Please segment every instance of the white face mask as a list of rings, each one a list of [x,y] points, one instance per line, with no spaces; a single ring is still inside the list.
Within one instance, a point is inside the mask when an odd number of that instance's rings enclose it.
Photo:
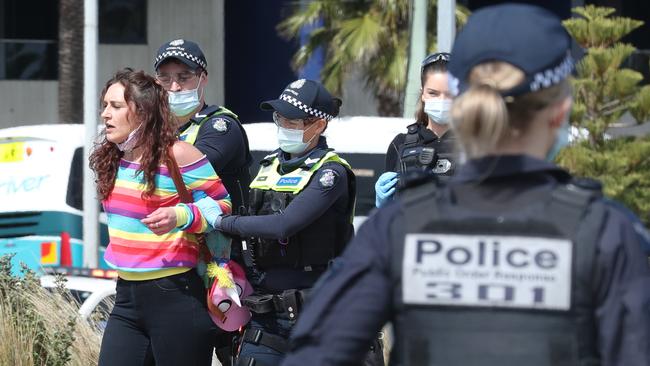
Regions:
[[[196,88],[191,90],[182,91],[176,92],[168,91],[168,97],[171,112],[178,117],[183,117],[188,115],[198,107],[200,103],[200,97],[198,91],[200,87],[202,75],[199,78],[199,82]]]
[[[448,99],[424,99],[424,110],[431,120],[437,124],[446,125],[449,123],[449,112],[451,107],[452,101]]]
[[[304,132],[310,129],[313,126],[311,126],[304,130],[290,129],[278,126],[278,130],[277,135],[279,146],[282,151],[292,154],[299,154],[305,151],[313,139],[316,135],[312,136],[312,137],[308,142],[303,142]]]
[[[116,145],[120,151],[124,152],[128,152],[134,149],[139,141],[139,137],[140,137],[139,131],[142,125],[142,122],[137,128],[130,132],[126,140],[120,143],[116,143]]]

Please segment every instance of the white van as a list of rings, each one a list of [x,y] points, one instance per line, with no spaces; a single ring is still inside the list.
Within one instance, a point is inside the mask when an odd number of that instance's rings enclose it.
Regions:
[[[20,268],[18,264],[22,262],[35,271],[48,266],[74,266],[81,267],[83,258],[82,233],[82,194],[83,168],[88,165],[83,156],[84,126],[79,124],[48,124],[0,129],[0,255],[14,253],[13,270],[17,273]],[[108,238],[106,224],[100,226],[100,243],[107,244]],[[105,267],[103,260],[104,245],[100,249],[100,266]]]

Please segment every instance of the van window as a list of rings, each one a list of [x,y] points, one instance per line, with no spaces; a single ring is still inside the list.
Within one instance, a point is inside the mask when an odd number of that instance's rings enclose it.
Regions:
[[[66,203],[75,208],[81,210],[83,209],[83,163],[84,161],[83,148],[77,148],[74,153],[71,163],[66,198]]]

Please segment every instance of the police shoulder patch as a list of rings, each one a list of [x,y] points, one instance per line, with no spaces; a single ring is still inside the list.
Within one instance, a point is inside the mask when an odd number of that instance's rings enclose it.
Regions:
[[[229,129],[230,127],[230,123],[227,119],[220,117],[214,117],[216,118],[212,118],[210,122],[215,130],[221,134],[225,134]]]
[[[339,177],[339,173],[332,169],[324,169],[321,173],[319,178],[319,182],[322,188],[329,188],[335,185]]]

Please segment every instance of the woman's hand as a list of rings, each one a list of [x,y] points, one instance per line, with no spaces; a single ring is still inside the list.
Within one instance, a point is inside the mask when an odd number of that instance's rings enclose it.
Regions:
[[[148,226],[151,231],[157,235],[161,235],[169,232],[177,226],[177,218],[176,213],[173,207],[162,207],[157,209],[152,213],[145,218],[141,220],[142,223]]]

